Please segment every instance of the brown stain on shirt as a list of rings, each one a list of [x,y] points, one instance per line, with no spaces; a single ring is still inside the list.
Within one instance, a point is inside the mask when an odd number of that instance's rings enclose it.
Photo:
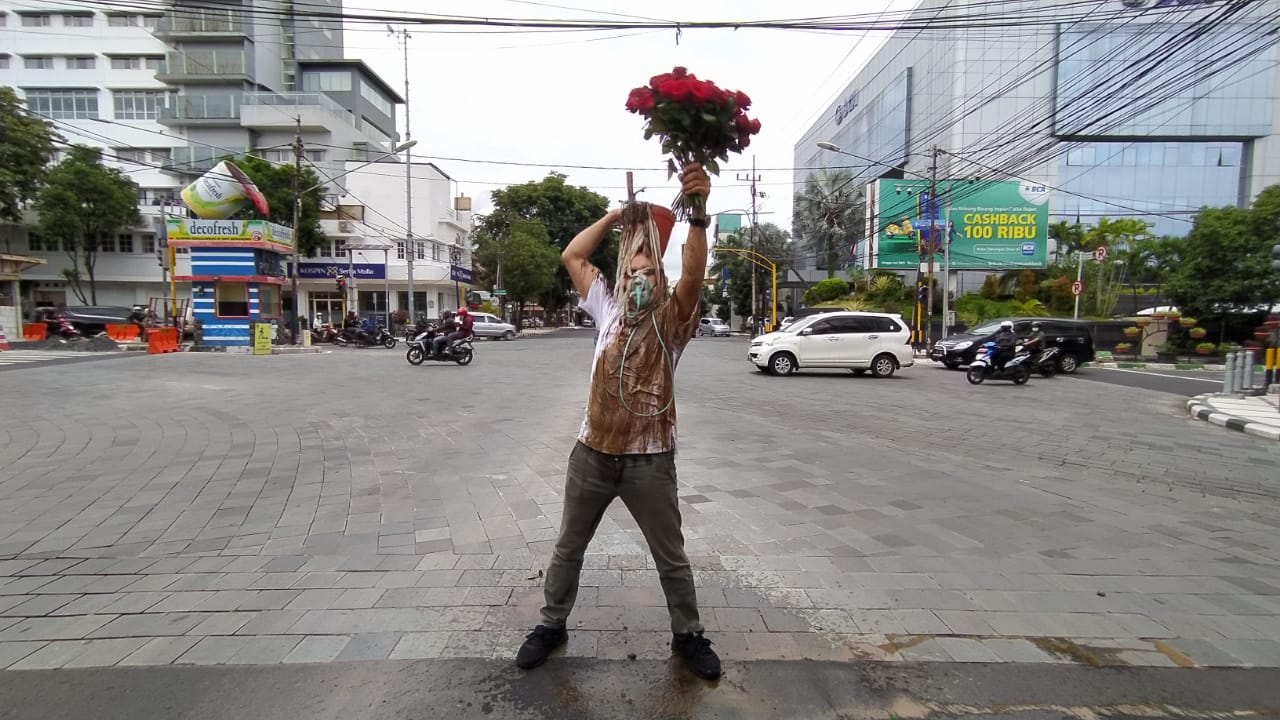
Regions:
[[[678,317],[678,308],[674,298],[669,298],[650,315],[633,325],[624,322],[601,353],[593,373],[582,443],[599,452],[616,455],[667,452],[675,449],[676,409],[673,401],[675,361],[690,341],[697,321],[697,307],[685,318]],[[622,382],[625,404],[619,395],[619,376],[625,370]],[[623,350],[628,353],[623,364]],[[627,348],[628,339],[634,336]]]

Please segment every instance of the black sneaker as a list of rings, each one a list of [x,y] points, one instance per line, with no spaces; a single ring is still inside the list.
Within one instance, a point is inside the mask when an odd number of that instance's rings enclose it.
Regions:
[[[704,637],[701,631],[697,633],[673,635],[672,647],[685,661],[692,672],[706,679],[715,679],[721,677],[721,662],[717,654],[711,648],[712,642]]]
[[[538,624],[527,637],[519,650],[515,661],[517,666],[522,669],[530,669],[541,665],[555,649],[567,641],[567,631],[563,628],[553,628]]]

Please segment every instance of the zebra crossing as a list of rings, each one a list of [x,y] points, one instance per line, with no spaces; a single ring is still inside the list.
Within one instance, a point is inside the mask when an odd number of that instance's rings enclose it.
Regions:
[[[39,350],[19,350],[0,351],[0,371],[53,362],[56,363],[109,358],[124,355],[124,352],[66,352]]]

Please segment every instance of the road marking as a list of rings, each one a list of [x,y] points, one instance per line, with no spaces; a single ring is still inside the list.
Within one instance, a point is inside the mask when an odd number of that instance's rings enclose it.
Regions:
[[[35,350],[14,350],[0,352],[0,366],[34,363],[76,358],[111,356],[122,354],[118,352],[55,352]]]
[[[1211,383],[1219,385],[1223,384],[1221,379],[1212,379],[1198,378],[1179,375],[1171,375],[1153,372],[1121,368],[1093,368],[1096,370],[1137,374],[1151,376]]]

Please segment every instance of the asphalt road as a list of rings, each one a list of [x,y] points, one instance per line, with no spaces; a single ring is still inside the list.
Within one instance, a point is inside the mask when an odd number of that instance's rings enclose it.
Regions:
[[[1176,371],[1104,368],[1088,367],[1081,370],[1069,378],[1179,395],[1188,397],[1221,389],[1222,383],[1222,373],[1199,371]]]
[[[558,718],[626,720],[788,718],[1126,718],[1178,718],[1182,720],[1214,720],[1231,717],[1264,718],[1280,715],[1278,671],[1260,669],[1098,668],[1060,665],[783,662],[752,662],[733,665],[715,684],[699,680],[674,663],[658,661],[556,660],[525,674],[506,661],[458,659],[217,668],[167,667],[0,673],[0,720],[137,720],[141,718],[220,720],[336,720],[396,718]]]

